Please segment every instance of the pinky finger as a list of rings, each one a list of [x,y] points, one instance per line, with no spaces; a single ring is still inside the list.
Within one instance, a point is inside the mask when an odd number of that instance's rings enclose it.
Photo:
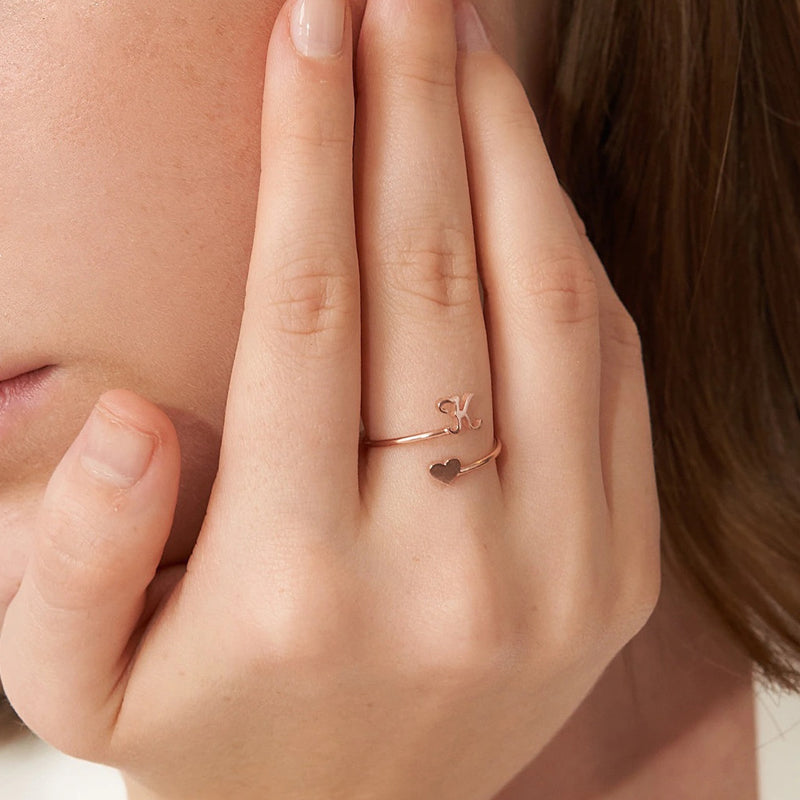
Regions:
[[[644,595],[658,595],[659,581],[651,579],[660,573],[660,551],[659,543],[660,517],[651,434],[651,424],[641,344],[636,324],[618,296],[598,255],[587,234],[585,226],[568,194],[561,186],[564,201],[583,246],[588,261],[597,282],[600,308],[601,352],[600,444],[604,487],[614,533],[614,544],[620,569],[626,576],[637,575],[654,585],[644,587]]]

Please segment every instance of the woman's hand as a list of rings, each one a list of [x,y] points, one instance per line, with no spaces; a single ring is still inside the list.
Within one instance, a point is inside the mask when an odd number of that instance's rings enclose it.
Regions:
[[[172,522],[179,480],[179,446],[172,423],[155,405],[123,389],[108,392],[53,474],[43,499],[34,553],[5,621],[0,642],[1,677],[14,706],[35,732],[69,754],[118,766],[128,775],[136,796],[191,800],[210,798],[487,800],[536,755],[583,699],[609,661],[646,622],[659,591],[659,523],[645,386],[637,334],[559,186],[522,86],[509,66],[492,50],[457,53],[451,0],[371,0],[361,28],[354,95],[351,15],[346,12],[344,48],[338,56],[315,58],[296,53],[290,38],[291,6],[282,9],[271,37],[265,85],[261,192],[241,333],[230,386],[218,475],[199,539],[186,569],[156,570]],[[437,399],[474,395],[462,433],[394,447],[359,447],[359,414],[372,440],[446,427]],[[428,473],[431,462],[472,464],[492,451],[495,436],[504,444],[500,457],[445,485]],[[486,323],[481,309],[477,263],[486,289]]]

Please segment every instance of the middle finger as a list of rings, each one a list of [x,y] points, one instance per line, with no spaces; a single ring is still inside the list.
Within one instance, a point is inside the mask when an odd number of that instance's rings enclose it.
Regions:
[[[483,422],[478,430],[397,447],[370,449],[369,481],[381,485],[384,477],[395,485],[405,476],[405,490],[416,494],[422,486],[435,490],[436,484],[427,473],[428,462],[458,456],[464,465],[491,452],[493,439],[491,385],[487,338],[481,307],[469,192],[456,85],[456,46],[452,0],[389,0],[367,4],[360,35],[356,71],[358,94],[356,111],[355,200],[362,293],[362,413],[368,438],[372,440],[403,436],[450,425],[454,420],[437,412],[437,399],[471,392],[470,417]],[[468,481],[491,479],[495,467],[491,463],[470,476]]]

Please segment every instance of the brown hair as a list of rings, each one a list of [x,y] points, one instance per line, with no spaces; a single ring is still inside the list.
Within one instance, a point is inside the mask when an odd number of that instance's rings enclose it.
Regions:
[[[620,296],[640,328],[650,396],[665,564],[697,590],[751,659],[763,680],[790,690],[800,690],[800,8],[799,0],[680,0],[643,2],[560,0],[555,6],[550,103],[542,127],[557,173],[576,206]]]
[[[27,729],[24,724],[17,716],[2,691],[2,687],[0,685],[0,747],[15,737],[27,734]]]

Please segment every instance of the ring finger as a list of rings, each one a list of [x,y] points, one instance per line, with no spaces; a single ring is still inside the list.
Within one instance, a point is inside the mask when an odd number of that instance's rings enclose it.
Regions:
[[[456,86],[456,47],[452,0],[389,0],[367,5],[360,36],[357,69],[358,100],[356,113],[355,198],[362,295],[362,411],[367,437],[373,440],[402,436],[454,425],[453,416],[442,416],[435,404],[443,397],[458,396],[463,410],[465,393],[472,393],[467,415],[480,429],[458,435],[395,447],[368,449],[369,469],[364,471],[363,489],[366,499],[372,495],[370,488],[392,483],[397,491],[378,493],[383,498],[441,491],[426,469],[429,463],[458,457],[465,465],[486,456],[493,448],[491,383],[487,339],[481,307],[470,201]],[[469,496],[477,496],[474,480],[497,480],[492,462],[469,476]]]

